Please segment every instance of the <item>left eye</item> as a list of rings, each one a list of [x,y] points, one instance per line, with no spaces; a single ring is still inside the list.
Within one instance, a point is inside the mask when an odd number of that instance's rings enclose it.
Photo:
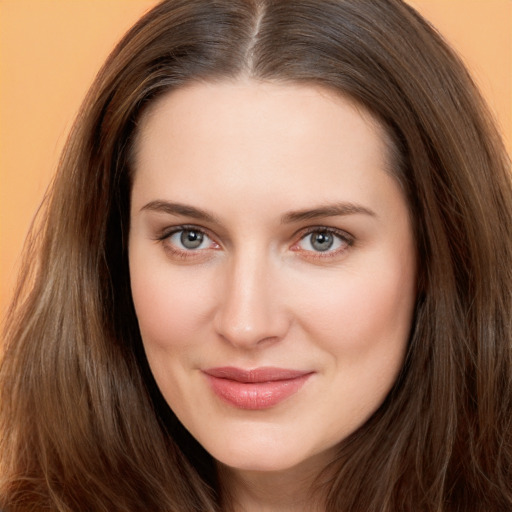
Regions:
[[[318,230],[309,233],[301,239],[297,245],[301,250],[317,252],[332,252],[350,244],[348,240],[340,235],[328,230]]]
[[[213,241],[202,231],[195,229],[182,229],[170,235],[168,239],[170,243],[182,250],[187,250],[189,251],[203,249],[207,248],[212,245]]]

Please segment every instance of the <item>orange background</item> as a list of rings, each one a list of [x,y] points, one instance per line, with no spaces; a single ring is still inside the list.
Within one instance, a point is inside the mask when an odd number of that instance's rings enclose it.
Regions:
[[[132,23],[157,2],[153,0],[0,0],[0,319],[4,315],[14,286],[16,270],[24,239],[33,216],[54,170],[68,131],[81,101],[100,66],[115,43]],[[484,93],[500,125],[510,153],[512,149],[512,0],[410,0],[411,4],[433,23],[462,56]]]

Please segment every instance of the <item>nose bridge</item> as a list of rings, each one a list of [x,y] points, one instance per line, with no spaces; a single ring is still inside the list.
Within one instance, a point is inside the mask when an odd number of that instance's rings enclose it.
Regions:
[[[224,284],[215,320],[215,326],[218,333],[233,345],[250,347],[259,344],[264,341],[276,341],[285,335],[287,324],[285,312],[278,306],[279,298],[275,288],[276,268],[264,250],[253,247],[247,247],[233,255],[224,278]]]

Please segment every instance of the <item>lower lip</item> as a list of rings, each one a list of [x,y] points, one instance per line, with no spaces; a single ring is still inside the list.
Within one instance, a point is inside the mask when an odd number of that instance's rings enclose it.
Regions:
[[[211,387],[215,394],[225,402],[240,409],[259,410],[270,408],[279,404],[299,391],[306,381],[313,374],[306,374],[299,377],[288,379],[272,381],[252,383],[241,382],[224,378],[216,377],[206,374]]]

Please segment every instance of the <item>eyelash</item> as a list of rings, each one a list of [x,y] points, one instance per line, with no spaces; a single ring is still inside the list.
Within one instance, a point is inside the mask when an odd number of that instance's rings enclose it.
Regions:
[[[291,246],[291,251],[306,253],[308,258],[319,259],[333,258],[340,255],[349,249],[353,245],[355,240],[353,236],[346,232],[333,227],[321,226],[312,226],[295,234],[294,237],[299,237],[298,241]],[[181,225],[165,231],[155,239],[163,244],[165,249],[170,252],[173,256],[183,260],[204,256],[201,252],[207,249],[178,249],[172,244],[168,242],[172,236],[185,231],[196,232],[207,237],[217,246],[214,249],[221,247],[208,232],[203,228],[192,225]],[[334,250],[318,251],[296,248],[308,237],[315,233],[332,235],[342,242],[342,247]]]
[[[183,260],[187,260],[204,255],[201,252],[207,249],[179,249],[172,244],[168,242],[172,236],[185,231],[195,232],[207,237],[218,247],[221,246],[213,240],[215,239],[203,228],[192,225],[179,225],[181,226],[176,226],[169,230],[165,230],[162,234],[157,237],[156,240],[162,243],[167,251],[173,256]]]
[[[313,226],[299,232],[296,236],[299,236],[299,240],[292,245],[292,249],[306,253],[308,258],[320,259],[333,258],[342,254],[348,250],[354,244],[355,238],[345,231],[336,228],[324,226]],[[319,251],[295,249],[299,244],[313,234],[325,234],[332,235],[342,242],[342,247],[333,250]]]

